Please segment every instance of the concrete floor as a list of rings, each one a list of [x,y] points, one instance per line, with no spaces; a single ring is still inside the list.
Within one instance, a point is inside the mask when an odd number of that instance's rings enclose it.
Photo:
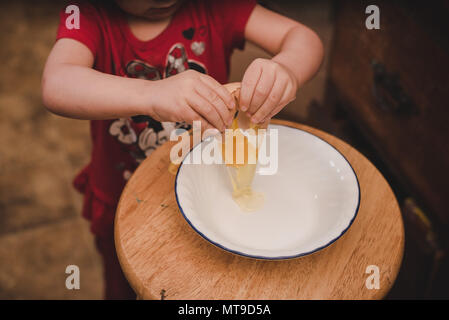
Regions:
[[[0,66],[0,151],[0,299],[101,299],[103,282],[100,258],[96,252],[87,223],[80,216],[82,198],[72,187],[71,183],[74,175],[88,160],[90,148],[88,122],[57,117],[47,112],[42,105],[40,94],[40,78],[45,60],[54,41],[61,1],[43,1],[33,6],[27,0],[0,3],[0,58],[2,62]],[[318,3],[309,1],[304,4],[285,10],[316,30],[323,39],[325,46],[329,49],[332,33],[330,7],[330,0]],[[306,118],[309,102],[315,99],[321,101],[323,95],[327,60],[316,78],[300,91],[297,102],[293,103],[284,110],[283,117]],[[248,45],[244,53],[237,53],[233,59],[231,80],[240,80],[245,66],[254,58],[261,54],[261,50]],[[81,278],[81,290],[69,290],[65,289],[66,265],[79,265]]]

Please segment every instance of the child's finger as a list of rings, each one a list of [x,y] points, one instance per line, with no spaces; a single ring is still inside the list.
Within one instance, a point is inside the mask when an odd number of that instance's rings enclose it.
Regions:
[[[204,98],[200,94],[195,94],[188,98],[188,102],[192,109],[195,111],[210,123],[216,128],[221,131],[225,130],[225,125],[221,117],[213,105],[212,105]]]
[[[201,123],[201,130],[204,131],[204,130],[213,128],[215,127],[211,124],[205,119],[191,108],[190,107],[185,110],[184,119],[181,121],[186,121],[187,123],[191,123],[193,126],[193,122],[196,121],[200,121]]]
[[[285,81],[278,80],[274,82],[273,88],[271,90],[268,96],[260,107],[253,115],[251,118],[251,122],[256,123],[260,123],[264,121],[266,117],[270,115],[273,110],[277,108],[283,96],[285,87],[286,85]]]
[[[251,102],[247,112],[251,115],[255,114],[268,97],[274,85],[276,77],[275,74],[267,72],[268,70],[264,69],[261,75],[257,85],[255,88]]]
[[[220,96],[212,89],[207,85],[200,83],[195,89],[196,92],[205,99],[212,105],[213,105],[215,109],[218,113],[223,121],[224,125],[229,125],[232,120],[232,116],[230,111]]]
[[[268,120],[272,118],[284,108],[288,103],[281,103],[281,104],[277,106],[274,110],[272,110],[268,116],[267,116],[261,121],[258,123],[264,123]]]
[[[222,100],[224,102],[228,109],[233,109],[237,106],[235,106],[235,102],[232,96],[228,90],[222,85],[217,81],[211,77],[206,75],[203,75],[205,76],[199,78],[203,81],[204,85],[205,84],[211,88]]]
[[[280,101],[275,109],[270,112],[270,114],[261,122],[264,122],[273,117],[278,113],[289,103],[294,100],[294,97],[292,98],[289,97],[289,94],[287,90],[286,90]]]
[[[243,77],[242,82],[240,93],[240,109],[243,111],[247,111],[251,103],[254,91],[258,84],[258,82],[262,72],[262,67],[258,64],[252,63],[248,68],[245,73]]]

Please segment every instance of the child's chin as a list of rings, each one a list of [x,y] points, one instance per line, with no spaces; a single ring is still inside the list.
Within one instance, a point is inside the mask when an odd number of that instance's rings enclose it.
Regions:
[[[168,9],[151,9],[147,11],[144,15],[144,17],[150,20],[160,20],[168,18],[174,14],[177,10],[179,7],[180,3],[176,3],[178,4]]]
[[[155,14],[145,14],[143,17],[149,20],[154,21],[163,20],[168,18],[174,14],[174,11],[173,13],[159,14],[161,13]]]

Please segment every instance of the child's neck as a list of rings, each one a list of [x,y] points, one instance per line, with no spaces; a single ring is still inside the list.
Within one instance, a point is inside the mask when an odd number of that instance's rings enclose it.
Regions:
[[[153,39],[157,37],[170,23],[172,16],[162,20],[153,21],[143,18],[131,15],[127,15],[127,20],[131,31],[136,38],[142,41],[148,41]]]

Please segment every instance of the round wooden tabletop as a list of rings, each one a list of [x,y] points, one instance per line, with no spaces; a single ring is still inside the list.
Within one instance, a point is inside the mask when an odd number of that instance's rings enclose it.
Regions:
[[[397,201],[388,183],[372,163],[356,150],[338,138],[316,129],[288,121],[275,120],[271,122],[305,130],[325,140],[341,152],[353,166],[359,180],[361,192],[361,201],[358,214],[352,226],[340,239],[328,247],[311,255],[289,260],[273,261],[257,260],[236,255],[216,247],[199,236],[187,223],[178,209],[174,192],[175,175],[169,172],[169,151],[174,142],[169,142],[160,147],[140,165],[127,184],[122,194],[117,210],[115,224],[115,242],[118,256],[125,275],[138,296],[144,299],[341,299],[380,299],[386,295],[394,282],[402,261],[404,242],[403,222]],[[377,269],[379,273],[379,289],[370,286],[375,275]]]

